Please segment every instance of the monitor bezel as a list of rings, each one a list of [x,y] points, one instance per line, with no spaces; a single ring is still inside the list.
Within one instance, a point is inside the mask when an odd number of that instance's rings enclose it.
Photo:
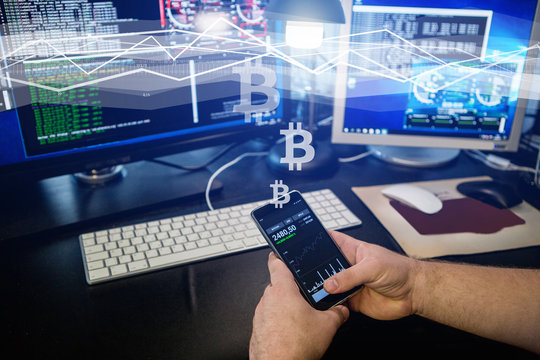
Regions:
[[[259,138],[274,140],[280,136],[279,131],[282,127],[284,122],[292,116],[291,77],[290,67],[282,66],[282,84],[280,105],[281,109],[280,121],[270,125],[255,126],[254,124],[246,124],[190,134],[181,134],[169,137],[165,132],[163,138],[151,140],[143,140],[127,144],[120,142],[116,145],[99,148],[94,148],[79,152],[23,160],[16,163],[0,165],[0,183],[9,183],[21,180],[37,181],[48,178],[81,172],[85,172],[157,158],[221,145],[239,143]],[[283,33],[285,24],[278,20],[272,25],[277,33]],[[9,111],[19,111],[15,108]]]
[[[350,133],[344,132],[345,112],[346,106],[348,67],[346,63],[340,62],[337,67],[332,130],[332,143],[343,144],[399,146],[410,147],[445,148],[498,151],[518,151],[522,128],[527,106],[529,91],[531,86],[530,81],[524,80],[524,75],[534,74],[534,70],[526,66],[522,76],[519,93],[510,136],[507,140],[488,140],[476,138],[463,138],[443,136],[415,135],[400,135],[394,134],[378,135],[358,133]],[[345,13],[346,23],[340,26],[340,34],[343,38],[351,34],[352,9],[353,0],[342,0]],[[540,2],[537,3],[531,31],[529,47],[540,41]],[[538,54],[538,49],[527,52],[526,63],[536,63],[530,60]],[[340,47],[340,54],[345,53],[349,48],[348,42],[342,41]]]
[[[274,125],[269,125],[253,127],[238,127],[225,130],[201,133],[197,135],[182,135],[170,138],[136,143],[103,149],[94,149],[78,153],[54,156],[4,165],[0,166],[0,180],[5,181],[13,181],[20,178],[31,180],[36,180],[80,172],[84,172],[151,159],[214,146],[243,142],[257,138],[269,137],[269,134],[279,134],[280,121]]]

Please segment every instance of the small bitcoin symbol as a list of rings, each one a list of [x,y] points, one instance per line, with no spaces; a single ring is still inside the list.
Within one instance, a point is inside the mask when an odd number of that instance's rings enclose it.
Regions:
[[[282,208],[284,204],[286,204],[290,201],[289,188],[287,185],[283,184],[283,180],[275,180],[274,184],[270,184],[270,186],[273,190],[273,198],[272,202],[276,203],[275,204],[275,208]],[[280,199],[279,198],[283,196],[283,197],[284,198]]]
[[[279,106],[280,100],[280,93],[274,88],[277,78],[275,72],[268,68],[262,65],[261,59],[257,59],[254,64],[248,62],[242,67],[233,67],[233,73],[240,75],[241,81],[241,102],[233,107],[233,112],[240,112],[245,114],[245,122],[250,124],[253,113],[256,118],[260,118],[262,113],[274,110]],[[267,100],[261,104],[252,104],[252,93],[260,93],[266,96]],[[264,78],[264,83],[257,85],[253,85],[252,75],[259,74]]]
[[[286,136],[286,152],[285,157],[280,159],[280,163],[289,163],[289,171],[294,170],[295,163],[297,171],[302,171],[302,164],[309,162],[314,159],[315,154],[315,150],[313,146],[311,146],[312,136],[310,132],[302,129],[301,123],[297,123],[296,130],[294,127],[294,123],[290,122],[288,130],[280,130],[280,134]],[[294,157],[294,149],[301,149],[306,153],[301,157]],[[298,143],[294,142],[295,135],[296,136],[302,137],[302,141]]]

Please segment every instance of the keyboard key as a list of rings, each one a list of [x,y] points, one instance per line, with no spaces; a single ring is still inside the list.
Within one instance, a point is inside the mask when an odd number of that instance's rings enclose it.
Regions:
[[[218,236],[223,234],[223,233],[222,229],[216,229],[211,231],[213,237],[214,236]]]
[[[234,240],[233,235],[229,234],[225,234],[225,235],[220,236],[222,242],[227,242],[232,241]]]
[[[128,240],[120,240],[122,241],[118,241],[117,243],[119,247],[126,247],[131,245],[130,241]]]
[[[88,271],[89,279],[90,281],[108,277],[109,276],[109,272],[108,268],[102,268],[100,269]]]
[[[171,254],[172,252],[171,248],[167,247],[163,247],[165,248],[160,248],[158,251],[159,255],[163,256],[164,255]]]
[[[325,221],[324,225],[326,228],[333,229],[337,228],[338,226],[337,222],[335,220],[331,220],[326,222]]]
[[[147,264],[146,260],[139,260],[141,261],[136,261],[128,264],[129,270],[130,271],[136,271],[148,268],[148,264]]]
[[[110,243],[106,243],[104,247],[105,247],[105,250],[112,250],[117,248],[118,246],[119,245],[115,242],[108,242]]]
[[[85,252],[86,254],[90,254],[94,253],[101,252],[105,249],[104,248],[102,244],[96,244],[98,245],[88,246],[85,248]]]
[[[219,253],[225,251],[225,246],[222,244],[199,248],[193,250],[189,250],[182,252],[154,258],[148,260],[150,267],[155,267],[167,265],[183,261],[201,258],[211,255]]]
[[[347,210],[348,211],[344,211],[343,214],[344,218],[348,220],[348,221],[352,223],[359,222],[358,216],[357,218],[352,212]]]
[[[102,260],[97,260],[99,261],[96,261],[88,263],[88,268],[89,270],[93,270],[98,269],[104,267],[104,264]]]
[[[112,241],[117,241],[122,239],[122,234],[120,233],[114,233],[109,236],[109,240]]]
[[[155,241],[156,241],[156,236],[153,234],[149,235],[147,235],[143,236],[143,238],[144,242],[149,243]]]
[[[255,229],[251,229],[244,232],[246,238],[247,237],[254,237],[260,235],[260,234],[259,230]]]
[[[105,265],[108,267],[110,267],[117,264],[118,262],[117,263],[117,258],[110,258],[105,260]]]
[[[123,249],[124,254],[132,254],[136,252],[136,250],[135,246],[129,246]]]
[[[208,246],[210,245],[208,240],[206,239],[202,239],[204,240],[199,240],[196,242],[198,247],[200,248],[203,247]]]
[[[247,246],[254,246],[259,244],[256,238],[246,238],[242,240],[246,247]]]
[[[113,276],[121,274],[127,273],[127,266],[124,264],[120,264],[118,265],[112,266],[110,269],[111,273]]]
[[[83,239],[82,242],[83,242],[83,246],[86,247],[90,246],[95,245],[95,241],[93,237],[91,238]]]
[[[161,232],[156,234],[156,238],[159,240],[164,240],[169,238],[169,234],[166,232]]]
[[[137,229],[135,232],[136,236],[142,236],[147,235],[147,232],[145,228],[143,229]]]
[[[236,241],[232,241],[225,243],[225,247],[226,246],[228,250],[234,250],[239,249],[244,247],[244,246],[243,242],[239,240],[234,240]]]
[[[108,236],[104,235],[105,236],[100,236],[96,237],[96,242],[97,244],[101,244],[105,243],[109,241]]]
[[[196,233],[191,234],[187,235],[188,241],[195,241],[200,239],[199,235]]]
[[[172,251],[176,253],[177,252],[183,251],[184,250],[184,246],[180,244],[176,244],[178,245],[173,245],[171,249],[172,249]]]
[[[109,252],[111,257],[118,257],[122,255],[122,250],[120,249],[114,249]]]
[[[106,251],[102,251],[104,252],[100,252],[86,255],[87,263],[93,262],[95,261],[107,259],[109,256],[108,252]]]
[[[188,235],[192,233],[193,233],[193,231],[191,227],[185,227],[181,229],[182,236],[183,235]]]
[[[200,238],[203,239],[209,238],[213,236],[212,235],[209,231],[203,231],[199,233]]]
[[[87,239],[94,239],[95,236],[94,233],[86,233],[88,234],[84,234],[80,235],[80,238],[84,240]]]
[[[164,240],[163,239],[162,244],[164,246],[171,246],[175,244],[174,239],[168,238]]]
[[[142,253],[147,252],[145,251],[149,250],[149,245],[146,243],[142,243],[144,244],[139,244],[136,246],[137,252]]]

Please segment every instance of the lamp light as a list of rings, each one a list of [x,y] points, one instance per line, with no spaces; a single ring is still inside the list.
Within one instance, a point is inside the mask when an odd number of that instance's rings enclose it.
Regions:
[[[286,21],[286,31],[285,36],[287,45],[293,48],[302,49],[316,49],[322,45],[324,37],[324,23],[345,24],[345,16],[340,0],[270,0],[265,12],[267,19]],[[329,143],[314,139],[312,144],[316,150],[315,157],[312,161],[304,164],[302,170],[298,175],[305,176],[326,176],[333,173],[339,165],[336,154]],[[285,142],[278,142],[273,146],[267,159],[267,163],[271,170],[283,174],[289,174],[288,166],[280,161],[286,155]],[[311,73],[311,86],[309,90],[309,120],[308,131],[314,133],[317,129],[315,121],[315,87],[316,75]],[[316,63],[316,57],[311,55],[312,62]]]
[[[303,49],[314,49],[320,47],[322,43],[324,34],[323,23],[332,23],[345,24],[345,18],[342,6],[340,0],[271,0],[266,9],[266,13],[268,18],[287,21],[286,28],[286,43],[291,47]]]

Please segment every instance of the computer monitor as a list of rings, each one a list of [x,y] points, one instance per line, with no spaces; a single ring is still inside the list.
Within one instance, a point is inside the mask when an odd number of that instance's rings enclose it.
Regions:
[[[284,114],[283,76],[278,59],[266,55],[266,45],[280,39],[273,39],[275,23],[265,20],[266,0],[196,1],[159,0],[138,2],[78,0],[5,0],[0,2],[1,61],[0,75],[0,176],[15,175],[46,177],[105,167],[212,145],[225,141],[237,141],[254,138],[281,122]],[[265,81],[267,90],[261,92],[253,90]]]
[[[539,13],[537,1],[475,0],[438,1],[415,0],[343,0],[347,21],[340,36],[335,37],[341,44],[337,77],[332,141],[336,143],[378,145],[372,147],[375,153],[386,159],[409,165],[433,165],[447,161],[456,156],[459,150],[449,151],[439,149],[474,149],[500,151],[515,151],[518,147],[527,98],[527,82],[523,74],[532,74],[540,40]],[[424,148],[435,148],[425,152]]]

